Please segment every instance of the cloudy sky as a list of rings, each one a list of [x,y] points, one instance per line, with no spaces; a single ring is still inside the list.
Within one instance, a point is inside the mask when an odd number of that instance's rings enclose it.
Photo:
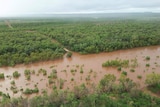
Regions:
[[[0,16],[20,15],[29,14],[41,14],[58,13],[56,14],[63,13],[103,13],[103,12],[107,13],[128,12],[160,12],[160,0],[0,0]]]

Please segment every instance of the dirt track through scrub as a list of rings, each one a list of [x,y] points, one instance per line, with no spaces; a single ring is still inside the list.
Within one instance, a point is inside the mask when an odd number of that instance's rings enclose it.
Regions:
[[[13,28],[8,20],[5,20],[5,24],[10,28],[13,29]]]

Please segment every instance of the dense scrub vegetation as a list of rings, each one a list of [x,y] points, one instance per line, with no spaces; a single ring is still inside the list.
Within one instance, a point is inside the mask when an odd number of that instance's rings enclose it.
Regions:
[[[63,48],[58,44],[57,43],[53,43],[48,37],[41,35],[37,33],[30,32],[30,33],[19,31],[9,31],[11,32],[6,32],[0,33],[0,44],[1,42],[0,49],[0,66],[13,66],[16,64],[24,63],[26,64],[38,61],[51,60],[62,57],[63,56],[64,52]]]
[[[60,25],[57,24],[57,26],[53,25],[44,29],[40,30],[40,32],[54,39],[55,39],[61,43],[66,47],[73,51],[84,53],[90,53],[105,52],[112,51],[120,49],[125,49],[137,47],[153,45],[157,45],[160,44],[160,30],[159,32],[160,25],[160,21],[156,21],[130,20],[106,20],[104,21],[82,22],[72,23]]]
[[[152,74],[148,74],[147,76],[146,83],[148,85],[148,89],[154,93],[157,93],[155,94],[160,95],[160,74],[157,74],[153,72]]]
[[[83,84],[74,88],[72,92],[67,90],[61,90],[53,89],[53,92],[48,95],[45,91],[42,96],[37,96],[30,99],[24,98],[23,97],[17,98],[12,98],[10,99],[9,95],[2,92],[0,92],[0,96],[2,96],[2,100],[0,100],[0,107],[83,107],[133,107],[159,107],[160,103],[160,98],[154,97],[142,92],[142,91],[138,89],[136,83],[135,83],[124,75],[122,73],[117,85],[116,81],[116,77],[112,74],[107,74],[109,75],[105,75],[99,83],[98,87],[92,87],[92,91]],[[40,91],[36,88],[34,89],[27,89],[23,92],[26,94],[38,93]]]
[[[109,60],[102,64],[103,67],[128,67],[129,65],[129,60],[125,60],[118,59],[114,60]]]
[[[65,19],[21,19],[19,20],[13,19],[7,21],[12,24],[12,29],[8,27],[1,20],[0,37],[0,43],[1,41],[0,50],[0,66],[4,66],[8,65],[12,66],[16,64],[23,63],[30,63],[38,61],[51,60],[64,56],[64,51],[62,48],[62,46],[73,51],[79,52],[84,54],[85,53],[92,53],[105,52],[112,51],[120,49],[125,49],[143,46],[156,45],[160,44],[160,19],[152,20],[122,19],[116,20],[118,19],[99,19],[73,20],[73,21]]]

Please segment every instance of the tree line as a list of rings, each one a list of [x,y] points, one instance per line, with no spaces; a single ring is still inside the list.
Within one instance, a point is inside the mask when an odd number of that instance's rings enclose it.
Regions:
[[[160,25],[160,21],[158,20],[149,21],[125,20],[105,20],[107,21],[87,22],[80,22],[61,25],[57,25],[57,26],[53,25],[49,27],[42,27],[39,32],[40,32],[54,39],[55,39],[71,50],[74,51],[82,53],[90,53],[107,52],[122,49],[126,49],[130,48],[146,46],[155,45],[159,45],[160,43],[160,30],[159,32]]]

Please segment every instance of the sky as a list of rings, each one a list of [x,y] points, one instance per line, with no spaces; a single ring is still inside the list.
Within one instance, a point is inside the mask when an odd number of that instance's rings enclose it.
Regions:
[[[138,12],[160,12],[160,0],[0,0],[0,16],[8,16],[34,14],[62,14],[67,13],[71,14],[76,13],[111,13]]]

